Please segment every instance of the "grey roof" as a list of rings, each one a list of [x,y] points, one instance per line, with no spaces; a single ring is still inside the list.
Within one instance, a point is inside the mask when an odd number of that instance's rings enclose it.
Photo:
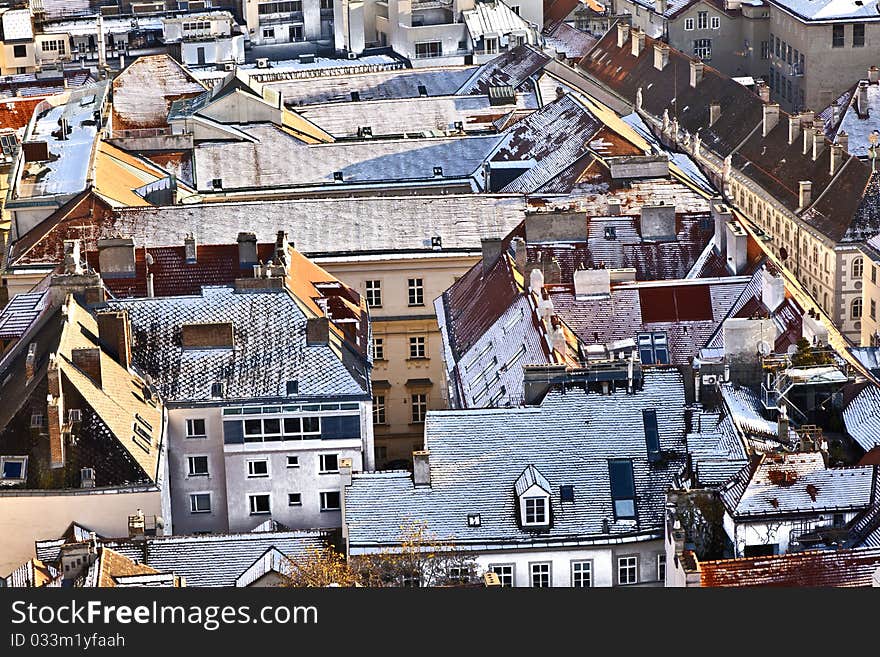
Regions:
[[[853,0],[767,0],[772,4],[809,21],[848,20],[880,20],[877,0],[869,0],[864,2]]]
[[[220,179],[224,190],[291,185],[334,184],[334,172],[341,172],[344,182],[379,183],[435,180],[434,167],[443,167],[443,178],[468,178],[475,172],[499,139],[496,135],[446,138],[383,140],[307,145],[272,124],[251,124],[236,126],[258,141],[236,141],[200,142],[194,150],[194,166],[197,188],[211,189],[213,179]]]
[[[286,398],[286,381],[298,380],[300,397],[335,396],[363,396],[369,389],[365,371],[350,371],[330,346],[306,346],[306,317],[293,297],[286,291],[236,293],[233,287],[205,286],[199,296],[111,300],[108,305],[113,309],[127,309],[131,321],[133,341],[133,362],[143,372],[153,377],[162,397],[169,402],[194,401],[211,401],[212,382],[225,383],[225,400],[244,400],[258,398],[273,399]],[[181,343],[182,324],[230,321],[234,331],[234,348],[182,348]]]
[[[602,395],[575,389],[550,391],[539,407],[428,412],[424,440],[430,455],[431,487],[415,487],[407,471],[355,474],[345,496],[345,513],[352,553],[400,542],[400,527],[408,522],[424,522],[428,533],[477,550],[496,543],[513,548],[538,543],[576,541],[610,542],[661,535],[666,491],[684,463],[684,390],[681,375],[672,369],[646,371],[643,391]],[[519,528],[515,506],[515,484],[525,469],[532,465],[546,478],[551,494],[551,528],[537,533]],[[610,490],[609,459],[632,459],[638,520],[615,520]],[[658,415],[661,449],[671,454],[668,462],[653,466],[648,463],[642,409],[663,409]],[[559,486],[573,485],[575,502],[561,503]],[[469,514],[480,514],[480,527],[468,527]]]
[[[867,107],[865,112],[860,115],[858,109],[858,86],[853,94],[848,105],[844,110],[837,133],[846,132],[848,136],[848,153],[861,158],[868,158],[869,137],[873,131],[880,131],[880,84],[875,83],[867,85]]]
[[[21,338],[32,324],[48,306],[49,296],[47,291],[16,294],[0,312],[0,339],[6,339]]]
[[[530,464],[525,469],[515,483],[514,487],[515,491],[518,496],[522,495],[532,487],[536,485],[548,493],[552,492],[552,487],[547,479],[539,472],[535,466]]]
[[[709,432],[687,434],[687,446],[698,481],[701,486],[720,486],[729,480],[748,463],[748,456],[744,445],[737,435],[728,416],[719,422],[714,430]]]
[[[490,86],[508,85],[518,89],[527,83],[532,76],[543,68],[552,58],[534,47],[524,44],[509,50],[479,67],[461,87],[456,93],[460,95],[475,94],[486,94]]]
[[[236,580],[270,549],[274,548],[283,554],[294,558],[303,557],[311,550],[323,548],[327,542],[326,534],[317,530],[304,531],[266,532],[233,534],[183,536],[149,537],[142,541],[107,542],[105,545],[134,560],[166,573],[170,572],[185,577],[187,586],[194,587],[235,586]]]
[[[152,244],[181,244],[186,234],[191,231],[200,244],[227,244],[233,242],[240,231],[254,232],[260,241],[274,241],[278,229],[286,230],[300,252],[312,256],[321,254],[386,252],[401,250],[431,251],[431,237],[440,236],[443,249],[480,249],[480,237],[503,237],[523,220],[525,207],[523,198],[474,195],[451,195],[445,196],[369,197],[309,199],[169,206],[119,210],[112,226],[105,226],[108,235],[115,231]],[[326,239],[332,233],[333,240]]]
[[[846,407],[842,413],[847,433],[867,452],[874,447],[880,445],[880,387],[869,383]]]

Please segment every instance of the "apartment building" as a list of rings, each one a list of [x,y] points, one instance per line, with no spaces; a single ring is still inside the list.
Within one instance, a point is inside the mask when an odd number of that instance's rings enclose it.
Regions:
[[[856,270],[861,269],[863,277],[862,284],[863,293],[860,312],[862,320],[861,346],[880,347],[880,238],[874,237],[861,247],[862,254],[855,258],[852,265]]]
[[[334,26],[337,20],[337,12],[342,13],[343,4],[337,0],[242,0],[242,14],[248,39],[252,45],[292,44],[315,45],[334,48]]]

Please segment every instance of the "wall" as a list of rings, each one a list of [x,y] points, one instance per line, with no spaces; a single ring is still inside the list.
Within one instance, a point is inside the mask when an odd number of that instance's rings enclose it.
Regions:
[[[140,508],[146,516],[162,516],[162,504],[160,492],[154,488],[143,487],[139,489],[98,489],[87,492],[30,491],[19,494],[9,491],[0,491],[0,576],[4,576],[27,560],[34,557],[34,541],[59,538],[73,521],[107,537],[128,537],[128,515],[134,515]]]
[[[640,28],[649,36],[655,38],[660,38],[666,35],[666,19],[661,15],[631,0],[613,0],[613,12],[616,14],[626,14],[630,15],[632,28]]]
[[[863,312],[861,326],[861,346],[880,346],[880,307],[880,253],[865,248],[864,263],[863,288]],[[875,304],[874,317],[871,316],[871,301]]]
[[[200,48],[204,50],[204,63],[209,64],[233,61],[239,63],[244,63],[245,59],[244,44],[244,35],[238,35],[233,37],[225,38],[214,41],[185,42],[181,43],[181,55],[184,65],[199,65],[198,52]]]
[[[725,513],[725,530],[733,543],[736,557],[745,556],[745,546],[774,544],[778,545],[778,554],[785,554],[789,549],[790,540],[793,530],[796,535],[818,526],[831,526],[833,518],[833,513],[806,515],[797,520],[787,519],[769,521],[761,520],[750,522],[735,522]],[[845,522],[852,520],[857,514],[853,512],[844,514]]]

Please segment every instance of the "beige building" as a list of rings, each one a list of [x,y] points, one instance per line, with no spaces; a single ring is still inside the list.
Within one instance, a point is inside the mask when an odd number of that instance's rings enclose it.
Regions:
[[[861,319],[861,346],[880,347],[880,304],[880,239],[874,238],[862,247],[862,254],[856,258],[854,266],[861,269],[863,273]]]
[[[30,9],[10,9],[0,13],[0,28],[2,28],[2,38],[0,38],[2,58],[0,62],[0,74],[7,75],[33,72],[38,64],[37,49],[35,42],[32,15]]]

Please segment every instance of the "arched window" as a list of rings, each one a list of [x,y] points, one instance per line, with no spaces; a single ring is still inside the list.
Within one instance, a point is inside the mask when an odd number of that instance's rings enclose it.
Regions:
[[[853,260],[852,267],[852,277],[856,279],[861,279],[863,275],[863,270],[864,266],[862,257],[858,257]]]
[[[862,315],[862,298],[857,298],[852,301],[851,306],[851,319],[860,319]]]

